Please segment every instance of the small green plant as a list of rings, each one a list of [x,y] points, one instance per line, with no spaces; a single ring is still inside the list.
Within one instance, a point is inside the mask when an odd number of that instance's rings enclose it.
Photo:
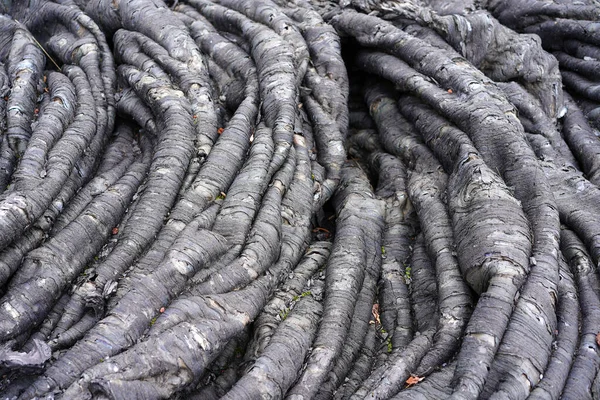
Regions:
[[[411,279],[411,271],[412,271],[410,266],[408,266],[405,268],[405,272],[404,276],[406,281],[410,281]]]
[[[295,295],[292,299],[293,301],[297,301],[302,298],[307,297],[305,296],[311,295],[311,291],[305,291],[299,295]]]
[[[286,319],[289,313],[289,308],[285,308],[285,309],[280,311],[279,314],[280,319],[283,321]]]

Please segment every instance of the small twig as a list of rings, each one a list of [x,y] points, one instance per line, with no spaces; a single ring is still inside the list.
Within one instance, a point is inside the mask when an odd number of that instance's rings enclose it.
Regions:
[[[61,70],[61,68],[50,55],[36,38],[31,33],[31,37],[33,40],[43,52],[59,71]],[[23,25],[19,21],[15,19],[15,21],[21,25]]]

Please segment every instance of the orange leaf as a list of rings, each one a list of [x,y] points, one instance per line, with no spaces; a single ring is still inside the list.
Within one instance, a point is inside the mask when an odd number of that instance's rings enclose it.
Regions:
[[[118,234],[119,230],[119,229],[120,228],[116,227],[112,229],[112,235],[114,235]]]
[[[599,332],[596,336],[596,342],[599,347],[600,345],[600,334]]]
[[[218,134],[220,135],[224,132],[224,128],[218,128]]]
[[[451,94],[453,93],[452,89],[448,89],[447,91],[450,95]]]
[[[414,385],[424,380],[425,378],[412,375],[406,380],[406,383],[407,387],[413,386]]]

